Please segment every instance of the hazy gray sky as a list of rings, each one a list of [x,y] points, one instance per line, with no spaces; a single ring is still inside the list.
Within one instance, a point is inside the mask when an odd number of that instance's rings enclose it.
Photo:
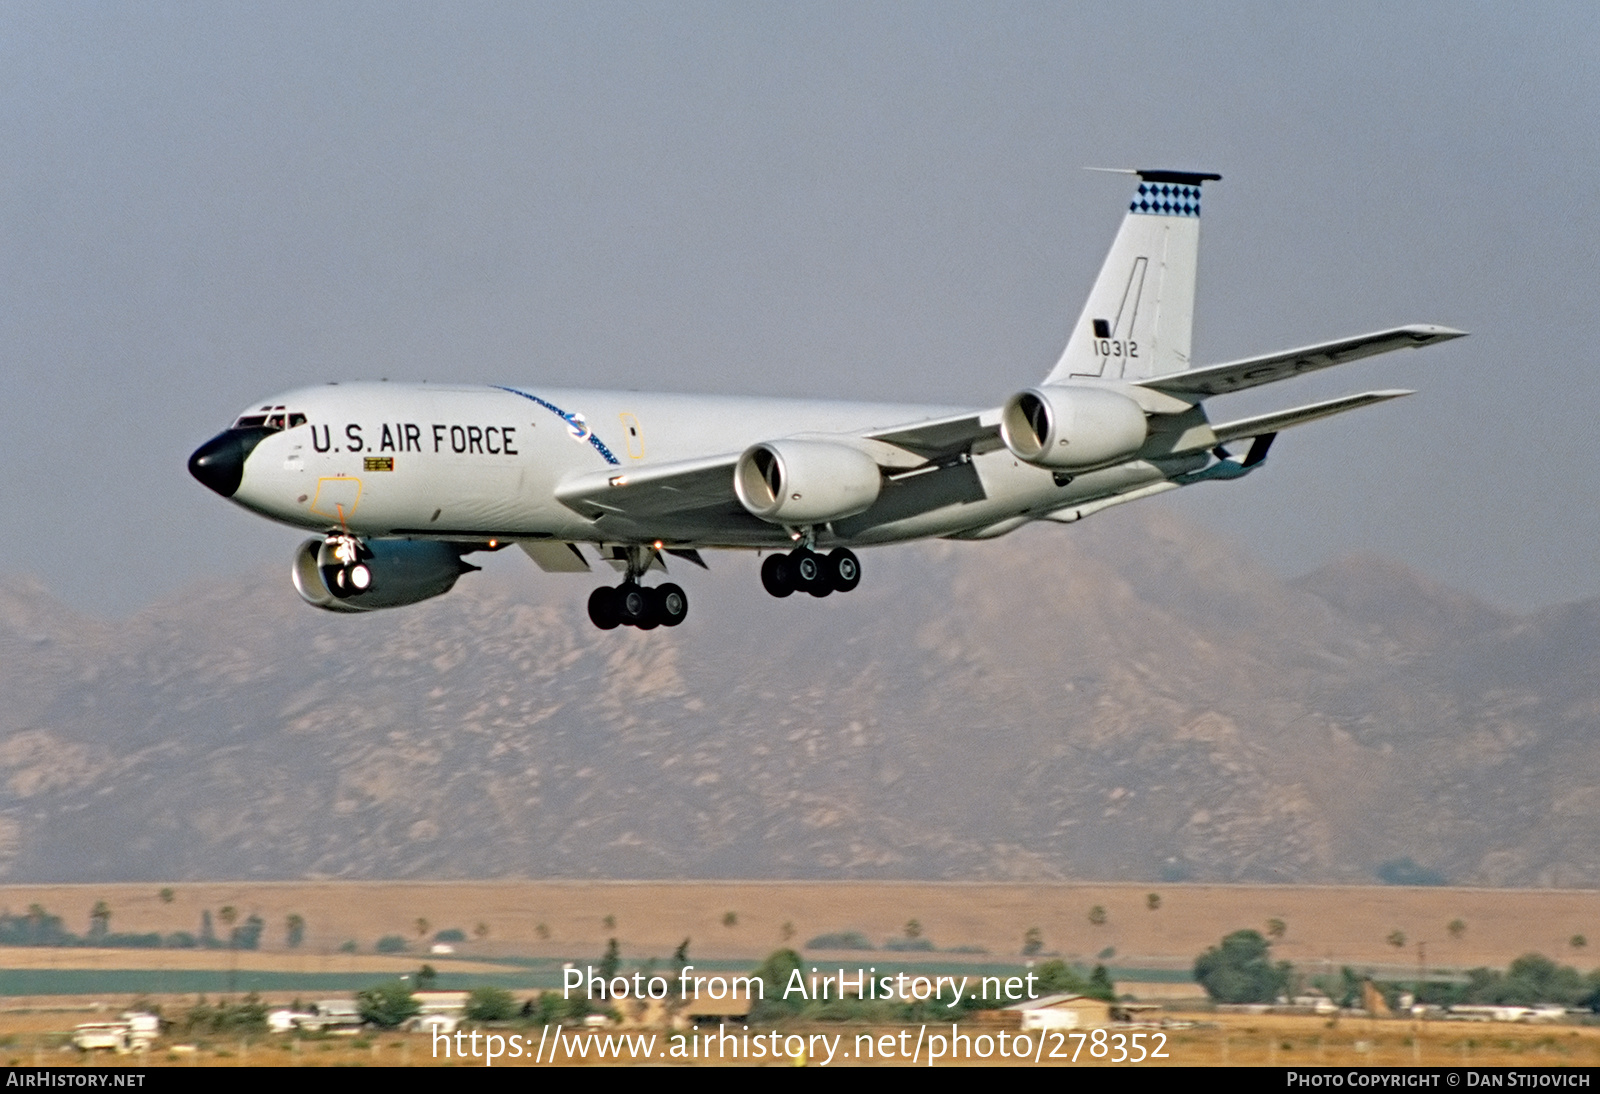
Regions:
[[[1223,173],[1206,197],[1195,357],[1204,364],[1413,320],[1470,329],[1469,340],[1337,370],[1217,404],[1230,415],[1373,387],[1417,387],[1417,397],[1284,434],[1262,474],[1157,500],[1228,534],[1287,574],[1355,550],[1385,553],[1496,603],[1522,608],[1600,594],[1600,462],[1594,454],[1600,203],[1600,9],[1594,5],[834,4],[10,4],[0,12],[0,573],[33,573],[80,608],[125,612],[194,578],[287,558],[299,535],[223,503],[186,475],[185,457],[251,400],[304,382],[381,376],[996,404],[1053,365],[1126,205],[1126,179],[1081,171],[1084,166],[1184,167]]]

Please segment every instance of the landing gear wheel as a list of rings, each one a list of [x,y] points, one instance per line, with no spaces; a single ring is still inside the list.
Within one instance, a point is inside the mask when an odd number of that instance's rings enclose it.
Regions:
[[[836,591],[843,593],[851,591],[859,585],[861,578],[861,571],[859,561],[854,553],[846,548],[837,548],[827,556],[825,569],[832,588]]]
[[[358,563],[353,565],[323,567],[325,585],[336,599],[345,599],[369,591],[372,584],[371,570],[364,564]]]
[[[790,553],[791,567],[794,572],[796,585],[813,596],[819,598],[829,596],[834,590],[828,575],[824,559],[808,549],[802,548]]]
[[[763,586],[770,595],[781,598],[790,596],[795,590],[796,584],[790,556],[786,554],[774,554],[766,557],[761,568],[761,578]]]
[[[662,626],[674,627],[682,623],[686,616],[688,604],[685,592],[676,584],[668,583],[660,586],[654,590],[656,616]]]
[[[598,628],[604,630],[614,629],[622,622],[619,612],[617,590],[610,587],[603,586],[594,590],[588,600],[588,614],[593,624]]]
[[[331,594],[338,599],[344,599],[349,596],[351,591],[347,585],[345,569],[341,566],[324,566],[323,570],[324,582]]]
[[[649,629],[656,625],[653,600],[650,591],[632,582],[627,582],[614,591],[618,608],[618,614],[621,622],[643,629]]]

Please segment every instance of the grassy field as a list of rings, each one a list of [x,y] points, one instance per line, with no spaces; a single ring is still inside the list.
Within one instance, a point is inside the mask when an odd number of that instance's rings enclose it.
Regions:
[[[731,882],[402,882],[173,883],[170,904],[159,897],[163,885],[0,886],[0,907],[20,915],[35,902],[64,917],[68,930],[86,934],[90,909],[101,899],[111,907],[113,932],[198,932],[202,912],[228,906],[264,918],[263,954],[237,954],[240,970],[383,973],[414,967],[434,931],[462,929],[470,939],[457,947],[459,958],[596,959],[613,936],[627,961],[666,956],[686,937],[700,959],[747,960],[825,933],[857,931],[881,946],[914,918],[942,961],[1016,961],[1027,930],[1038,929],[1045,952],[1091,962],[1110,949],[1108,963],[1130,969],[1186,969],[1197,954],[1231,930],[1281,920],[1287,928],[1273,955],[1309,967],[1346,964],[1415,970],[1420,942],[1429,967],[1501,966],[1531,950],[1586,969],[1600,962],[1569,942],[1580,934],[1600,945],[1600,891],[1376,887],[1042,884]],[[63,951],[0,950],[0,967],[105,968],[226,968],[233,956],[224,951]],[[808,957],[834,964],[928,961],[930,954],[807,951]],[[303,915],[307,925],[303,947],[286,952],[284,923],[289,914]],[[412,951],[389,959],[371,954],[377,939],[389,935],[405,937]],[[1406,936],[1403,947],[1389,944],[1396,931]],[[1446,926],[1458,919],[1465,926],[1455,935]],[[1103,923],[1090,922],[1096,907],[1104,911]],[[339,953],[351,941],[361,953]]]
[[[164,1044],[146,1057],[85,1057],[62,1047],[73,1026],[120,1010],[135,996],[150,997],[176,1016],[202,992],[212,996],[258,991],[272,1002],[340,995],[431,962],[446,990],[493,984],[523,994],[558,984],[563,960],[596,961],[611,936],[619,940],[626,970],[649,958],[665,958],[685,937],[702,971],[744,968],[779,945],[800,946],[816,935],[855,931],[881,946],[915,920],[934,951],[805,950],[805,958],[822,968],[867,966],[911,972],[956,966],[972,973],[1019,965],[1025,933],[1037,929],[1044,951],[1087,963],[1104,958],[1126,990],[1194,1006],[1197,986],[1184,980],[1196,954],[1231,930],[1282,921],[1286,929],[1273,954],[1313,970],[1346,964],[1410,976],[1421,955],[1430,969],[1499,966],[1530,950],[1588,969],[1587,948],[1569,944],[1579,933],[1600,942],[1600,892],[1429,888],[1152,885],[677,882],[217,883],[159,885],[0,886],[0,906],[17,915],[39,903],[81,935],[97,902],[109,904],[113,932],[198,932],[202,913],[229,907],[267,922],[261,951],[0,947],[0,1061],[25,1065],[462,1065],[435,1057],[427,1036],[390,1034],[322,1039],[216,1036]],[[1196,1025],[1165,1031],[1168,1057],[1143,1065],[1512,1065],[1521,1066],[1600,1065],[1600,1029],[1170,1012]],[[782,1034],[844,1036],[845,1052],[858,1035],[896,1033],[896,1029],[842,1024],[784,1029]],[[468,936],[453,955],[426,955],[433,933],[454,927]],[[615,1064],[590,1040],[573,1058],[569,1031],[559,1062]],[[302,915],[308,928],[301,948],[285,947],[285,922]],[[409,953],[374,954],[374,943],[387,934],[407,939]],[[1114,1062],[1080,1052],[1077,1062],[1045,1055],[1041,1063],[1091,1067]],[[667,1033],[659,1031],[651,1063],[663,1063]],[[993,1055],[969,1061],[987,1066],[1025,1063]],[[893,1063],[840,1056],[835,1064]],[[697,1063],[770,1062],[714,1058]]]

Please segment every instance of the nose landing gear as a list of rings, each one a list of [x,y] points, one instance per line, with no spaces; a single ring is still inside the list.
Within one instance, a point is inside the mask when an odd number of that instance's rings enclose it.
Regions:
[[[328,537],[321,552],[322,569],[326,586],[335,598],[342,599],[370,591],[373,581],[371,569],[362,559],[371,557],[371,552],[365,549],[357,537],[350,535],[333,535]]]
[[[334,595],[341,598],[364,592],[371,588],[372,578],[370,568],[363,563],[356,563],[351,565],[334,567],[329,567],[330,588]]]
[[[860,565],[856,555],[847,548],[838,548],[823,556],[803,546],[790,553],[769,555],[762,564],[761,577],[764,588],[773,596],[783,598],[800,590],[820,599],[834,592],[850,592],[859,585],[861,578]]]

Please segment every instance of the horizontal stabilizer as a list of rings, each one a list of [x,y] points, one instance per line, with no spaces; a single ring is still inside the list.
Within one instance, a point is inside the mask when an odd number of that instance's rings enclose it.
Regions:
[[[1376,404],[1414,393],[1406,390],[1385,390],[1358,394],[1215,425],[1211,428],[1218,444],[1249,437],[1257,437],[1362,407]]]
[[[1466,332],[1435,325],[1410,325],[1276,353],[1141,380],[1139,385],[1174,395],[1204,398],[1239,391],[1360,359],[1405,348],[1417,348],[1465,336]]]

